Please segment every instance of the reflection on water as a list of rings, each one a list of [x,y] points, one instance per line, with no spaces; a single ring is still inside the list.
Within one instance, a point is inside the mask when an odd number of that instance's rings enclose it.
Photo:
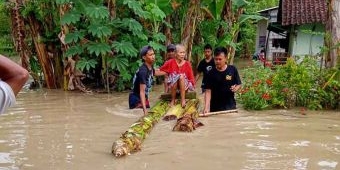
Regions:
[[[112,143],[135,121],[143,114],[141,110],[129,110],[127,103],[128,93],[102,94],[85,94],[74,92],[66,92],[59,90],[42,90],[19,93],[17,106],[8,110],[5,115],[0,116],[0,170],[14,170],[18,169],[33,170],[60,169],[99,170],[104,169],[130,170],[149,169],[153,170],[194,169],[222,169],[242,169],[246,170],[255,169],[295,169],[299,170],[312,169],[340,169],[340,115],[337,111],[324,114],[309,111],[306,115],[301,115],[293,110],[278,110],[259,112],[251,112],[240,110],[238,114],[222,115],[200,119],[206,125],[191,133],[171,132],[175,122],[160,121],[143,143],[142,151],[121,159],[116,159],[110,154]],[[161,91],[162,87],[157,85],[155,91]],[[151,96],[151,101],[156,101],[156,96]]]

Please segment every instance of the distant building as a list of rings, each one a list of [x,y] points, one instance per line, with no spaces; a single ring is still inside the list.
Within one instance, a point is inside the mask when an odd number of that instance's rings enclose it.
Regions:
[[[262,20],[258,22],[256,45],[255,49],[260,51],[261,47],[266,48],[266,56],[267,60],[272,60],[274,64],[285,63],[287,57],[294,56],[319,55],[322,47],[324,46],[324,39],[325,25],[327,13],[327,7],[326,0],[280,0],[280,6],[259,11],[259,14],[269,19],[267,20]]]

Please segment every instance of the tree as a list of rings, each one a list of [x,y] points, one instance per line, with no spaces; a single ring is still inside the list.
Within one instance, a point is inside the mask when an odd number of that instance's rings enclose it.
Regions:
[[[331,67],[336,67],[336,66],[340,67],[340,18],[340,0],[330,0],[328,3],[328,16],[327,14],[328,20],[326,27],[327,31],[329,34],[328,40],[326,39],[328,46],[329,51],[328,56],[329,54],[328,60],[329,60],[326,66]]]

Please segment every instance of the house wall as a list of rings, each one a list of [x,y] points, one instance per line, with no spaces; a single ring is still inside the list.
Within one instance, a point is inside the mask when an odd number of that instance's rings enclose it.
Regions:
[[[293,57],[294,56],[315,55],[316,55],[320,53],[320,49],[324,44],[324,37],[323,33],[325,32],[325,26],[321,24],[317,23],[315,24],[307,24],[299,26],[295,26],[292,30],[291,39],[291,44],[290,51]]]
[[[266,40],[267,36],[267,29],[268,21],[263,19],[263,20],[258,21],[257,26],[257,30],[256,43],[255,50],[256,52],[260,50],[260,49],[265,47]]]

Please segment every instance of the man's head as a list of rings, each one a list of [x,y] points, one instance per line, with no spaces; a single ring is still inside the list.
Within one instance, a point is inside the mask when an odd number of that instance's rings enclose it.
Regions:
[[[214,51],[214,58],[215,64],[217,69],[221,69],[226,65],[227,61],[227,54],[228,52],[226,48],[224,47],[217,47]]]
[[[183,44],[178,44],[177,43],[175,52],[176,54],[176,59],[179,60],[184,60],[186,56],[186,50],[185,46],[181,45]]]
[[[167,60],[175,57],[175,53],[176,47],[174,44],[169,44],[167,47],[167,53],[166,56],[167,54],[166,59]]]
[[[155,62],[155,54],[153,48],[151,46],[147,45],[147,46],[142,47],[140,51],[140,57],[141,57],[143,62],[147,63],[152,64]]]
[[[204,55],[206,59],[210,59],[212,56],[212,48],[210,44],[206,44],[204,47]]]

